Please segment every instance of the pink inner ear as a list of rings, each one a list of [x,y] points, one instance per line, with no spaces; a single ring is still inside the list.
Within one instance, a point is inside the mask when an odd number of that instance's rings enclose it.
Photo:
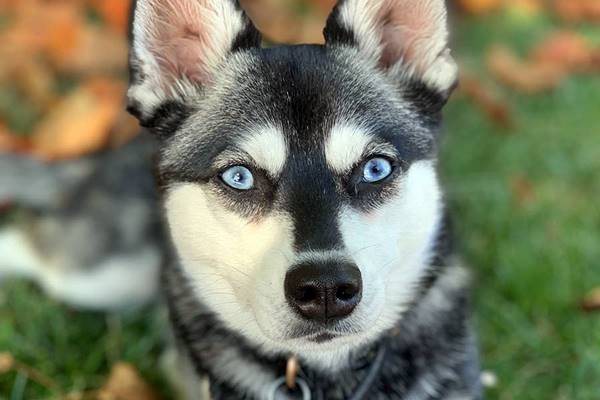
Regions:
[[[385,67],[390,67],[400,61],[412,65],[418,73],[423,73],[435,59],[446,44],[445,8],[443,0],[385,0],[377,16],[378,26],[381,30],[382,49],[381,62]]]
[[[214,11],[209,8],[210,1],[188,0],[156,0],[151,2],[153,18],[149,22],[149,49],[157,60],[165,89],[178,80],[187,80],[191,82],[206,83],[209,79],[210,56],[214,56],[215,50],[209,36],[216,33],[211,31],[210,24],[215,18]]]

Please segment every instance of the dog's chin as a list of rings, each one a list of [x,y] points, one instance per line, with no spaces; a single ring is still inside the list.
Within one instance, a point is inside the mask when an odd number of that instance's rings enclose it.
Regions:
[[[351,353],[376,340],[379,335],[375,331],[355,328],[351,332],[324,328],[320,329],[312,327],[299,327],[286,330],[286,333],[274,334],[267,330],[263,331],[262,349],[267,353],[286,356],[293,354],[297,355],[303,362],[312,367],[325,372],[341,370],[348,364]]]

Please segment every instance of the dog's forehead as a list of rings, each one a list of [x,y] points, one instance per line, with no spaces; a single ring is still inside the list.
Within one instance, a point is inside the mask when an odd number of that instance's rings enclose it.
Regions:
[[[257,159],[257,163],[274,174],[280,172],[288,157],[293,154],[297,159],[312,159],[329,153],[327,157],[333,170],[343,170],[345,165],[355,161],[369,141],[374,138],[391,142],[408,161],[428,157],[432,154],[433,140],[421,117],[408,100],[402,98],[401,91],[388,82],[383,75],[356,56],[352,50],[332,49],[321,46],[303,45],[245,51],[235,55],[216,78],[214,85],[198,103],[198,111],[185,122],[166,152],[178,158],[193,157],[195,168],[205,169],[212,165],[217,156],[233,146],[242,149]]]

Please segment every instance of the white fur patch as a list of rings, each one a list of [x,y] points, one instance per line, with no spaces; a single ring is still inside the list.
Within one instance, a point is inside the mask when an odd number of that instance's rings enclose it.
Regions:
[[[138,306],[154,299],[158,289],[158,278],[161,255],[158,249],[149,246],[135,253],[114,255],[109,257],[101,263],[87,268],[62,270],[55,267],[46,268],[36,277],[40,285],[52,296],[79,307],[102,310],[112,310]]]
[[[330,168],[336,172],[341,173],[349,171],[356,163],[360,161],[372,139],[372,136],[359,127],[350,125],[335,125],[331,131],[325,145],[325,153],[327,162]]]
[[[284,137],[279,129],[274,127],[266,127],[254,132],[248,133],[240,145],[241,150],[249,154],[258,165],[268,171],[271,176],[277,176],[282,170],[286,162],[288,150],[286,142]]]
[[[35,250],[28,237],[22,231],[13,228],[9,228],[0,231],[0,280],[4,277],[16,276],[23,277],[33,277],[37,275],[42,268],[44,264],[40,256]]]
[[[283,293],[283,284],[286,271],[293,263],[293,224],[291,218],[284,214],[275,214],[263,217],[258,222],[243,218],[227,209],[222,198],[208,189],[195,184],[178,184],[169,189],[164,203],[171,234],[185,272],[193,282],[197,295],[233,329],[245,335],[259,345],[264,344],[268,337],[280,338],[290,317]]]
[[[435,169],[432,161],[419,161],[412,164],[402,182],[397,196],[372,212],[366,213],[347,208],[341,212],[339,223],[345,246],[360,269],[363,279],[363,299],[351,317],[366,330],[365,335],[375,334],[391,327],[397,322],[398,316],[407,307],[428,264],[430,253],[441,216],[441,192],[437,181]]]

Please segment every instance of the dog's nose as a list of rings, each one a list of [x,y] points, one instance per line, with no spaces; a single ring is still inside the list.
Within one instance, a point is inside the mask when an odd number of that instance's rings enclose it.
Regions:
[[[340,319],[347,316],[353,311],[360,301],[362,296],[362,279],[361,274],[357,266],[351,263],[343,262],[336,262],[314,263],[310,262],[294,266],[286,275],[284,286],[286,298],[291,307],[306,319],[322,322],[333,319]]]

